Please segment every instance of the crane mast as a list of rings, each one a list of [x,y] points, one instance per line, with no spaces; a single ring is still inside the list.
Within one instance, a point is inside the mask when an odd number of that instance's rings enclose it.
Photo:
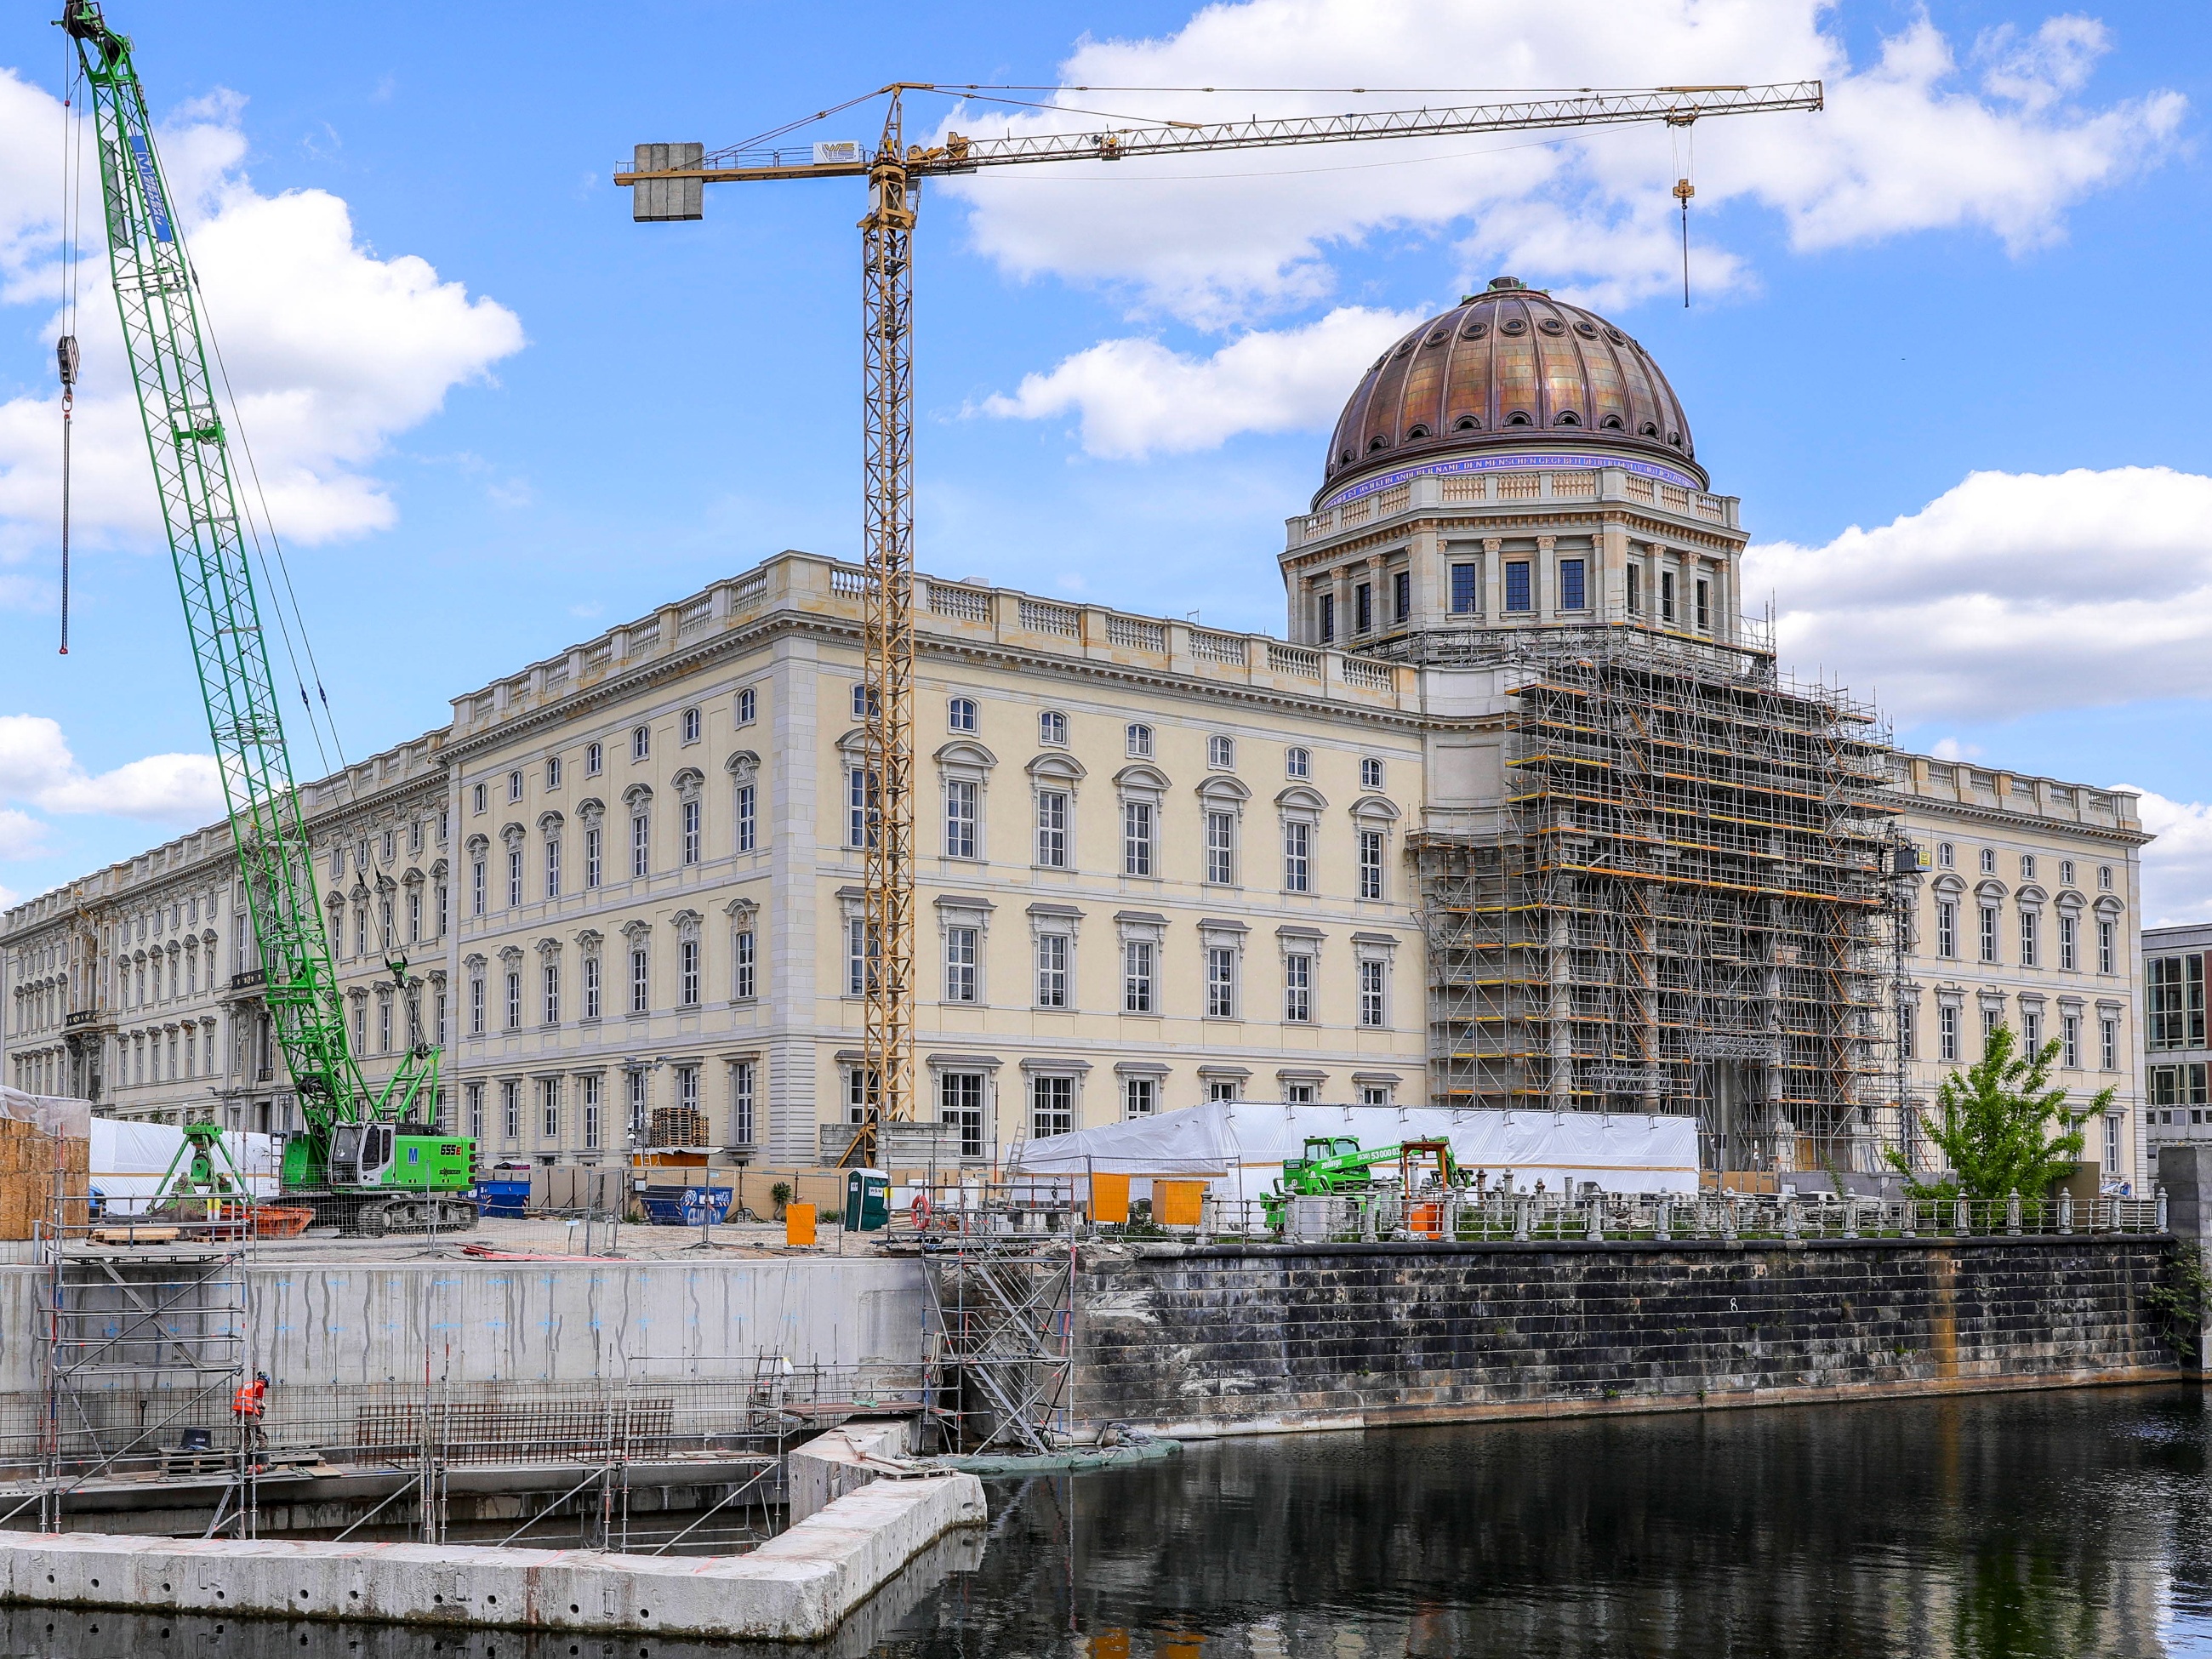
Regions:
[[[374,1097],[351,1051],[252,574],[230,441],[214,389],[199,289],[154,140],[149,107],[127,38],[108,28],[97,0],[68,0],[60,24],[73,40],[90,90],[114,292],[212,744],[217,760],[246,904],[264,975],[263,994],[308,1127],[300,1155],[287,1148],[287,1185],[329,1182],[335,1144],[352,1179],[374,1179],[374,1158],[364,1164],[360,1127],[412,1116],[417,1102],[434,1099],[439,1053],[419,1044]],[[405,960],[394,955],[387,964],[404,984]]]
[[[632,169],[615,173],[614,183],[633,188],[633,219],[643,223],[702,218],[704,184],[865,176],[871,204],[862,220],[866,570],[864,617],[864,1089],[866,1120],[848,1158],[874,1163],[880,1123],[915,1116],[913,800],[913,346],[912,240],[922,179],[975,173],[984,167],[1097,161],[1388,138],[1416,138],[1514,131],[1563,131],[1653,121],[1682,128],[1708,116],[1822,109],[1825,89],[1818,80],[1778,85],[1676,87],[1621,92],[1581,92],[1499,103],[1208,124],[1181,123],[981,139],[950,132],[940,146],[905,145],[902,136],[903,93],[968,89],[900,82],[878,89],[890,101],[882,137],[872,156],[853,146],[734,147],[708,154],[701,143],[636,145]]]

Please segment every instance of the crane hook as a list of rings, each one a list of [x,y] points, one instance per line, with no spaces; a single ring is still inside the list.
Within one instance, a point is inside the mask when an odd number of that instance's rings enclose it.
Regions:
[[[1679,178],[1671,191],[1680,205],[1684,301],[1685,307],[1688,308],[1691,303],[1687,238],[1687,216],[1691,200],[1694,194],[1694,187],[1687,178]]]

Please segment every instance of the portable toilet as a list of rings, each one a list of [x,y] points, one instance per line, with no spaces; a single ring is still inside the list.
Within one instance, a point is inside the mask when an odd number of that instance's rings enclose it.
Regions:
[[[843,1223],[846,1231],[859,1232],[883,1230],[889,1223],[890,1180],[885,1172],[875,1169],[858,1168],[848,1170]]]

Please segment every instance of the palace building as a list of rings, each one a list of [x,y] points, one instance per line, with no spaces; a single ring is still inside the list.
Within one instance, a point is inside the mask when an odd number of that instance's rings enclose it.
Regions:
[[[2140,825],[2126,793],[1896,752],[1874,709],[1837,688],[1792,679],[1741,600],[1739,501],[1713,489],[1678,399],[1650,356],[1604,319],[1504,278],[1394,344],[1353,389],[1307,511],[1288,520],[1281,638],[931,577],[917,580],[919,1073],[963,1157],[991,1161],[1017,1139],[1217,1097],[1694,1115],[1710,1167],[1737,1173],[1876,1170],[1889,1146],[1928,1157],[1908,1113],[1999,1024],[2063,1042],[2061,1079],[2083,1098],[2117,1090],[2092,1145],[2111,1179],[2143,1177],[2136,1005]],[[863,1109],[860,570],[789,551],[453,700],[450,725],[306,787],[317,863],[356,1045],[374,1075],[416,1041],[443,1046],[447,1121],[481,1136],[487,1160],[611,1160],[659,1122],[691,1123],[724,1160],[811,1163]],[[290,1108],[220,825],[15,907],[0,929],[9,1081],[93,1098],[104,1111],[283,1127]],[[382,967],[389,938],[413,964],[403,988]]]

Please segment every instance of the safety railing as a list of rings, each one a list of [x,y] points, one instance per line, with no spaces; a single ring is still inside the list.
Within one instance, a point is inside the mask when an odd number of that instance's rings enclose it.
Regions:
[[[1297,1243],[1418,1241],[1574,1244],[1629,1242],[1846,1240],[2161,1234],[2166,1231],[2166,1198],[2075,1198],[1976,1200],[1756,1194],[1561,1194],[1431,1189],[1407,1196],[1394,1192],[1238,1200],[1207,1198],[1196,1228],[1146,1230],[1184,1238],[1267,1240]]]

